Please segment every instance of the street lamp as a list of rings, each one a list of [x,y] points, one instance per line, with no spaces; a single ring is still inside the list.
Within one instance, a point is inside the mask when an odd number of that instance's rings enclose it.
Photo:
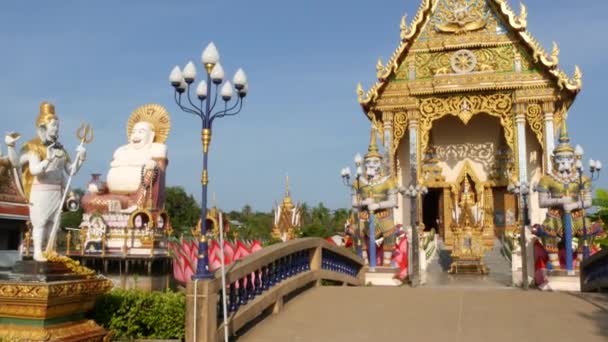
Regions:
[[[404,191],[404,195],[410,198],[410,224],[412,228],[412,275],[410,280],[412,287],[417,287],[420,283],[420,265],[419,252],[420,248],[419,243],[418,227],[417,208],[417,201],[419,196],[425,196],[428,192],[428,187],[417,185],[411,185]]]
[[[584,170],[582,159],[584,152],[581,146],[577,145],[575,149],[576,162],[575,166],[578,172],[579,178],[579,196],[581,203],[581,210],[585,210],[584,195],[585,185],[582,178]],[[598,160],[590,159],[589,163],[590,175],[590,180],[593,181],[599,179],[600,173],[602,167],[602,163]],[[590,255],[588,243],[587,229],[585,216],[583,214],[583,260],[587,259]]]
[[[356,174],[355,178],[356,184],[355,188],[359,189],[360,185],[360,180],[363,175],[363,169],[362,167],[363,159],[361,155],[357,153],[354,158],[356,169]],[[351,171],[350,167],[346,167],[341,170],[341,175],[344,185],[348,187],[353,191],[351,195],[358,196],[358,190],[354,190],[351,181]],[[356,251],[359,256],[362,257],[362,246],[360,228],[357,224],[357,230],[355,234],[354,242],[356,247]],[[357,221],[359,216],[356,210]]]
[[[201,180],[202,188],[201,228],[199,245],[197,270],[192,279],[209,279],[215,276],[209,271],[208,258],[207,226],[206,222],[207,210],[208,158],[208,151],[211,140],[213,121],[226,116],[234,116],[241,111],[245,97],[248,91],[248,83],[246,75],[242,69],[238,69],[234,76],[232,84],[229,80],[224,81],[224,70],[219,61],[219,53],[214,43],[210,43],[204,50],[201,57],[202,63],[206,72],[206,79],[201,80],[194,91],[196,99],[191,96],[193,86],[197,73],[194,63],[190,60],[181,71],[178,65],[172,69],[169,79],[175,90],[174,95],[175,101],[182,111],[199,117],[202,122],[201,138],[203,149],[203,168]],[[221,100],[224,104],[223,109],[214,111],[218,100],[218,95],[221,96]],[[233,96],[233,87],[236,92],[237,97]]]
[[[526,290],[528,289],[528,280],[527,259],[526,240],[525,235],[526,231],[525,227],[529,224],[528,220],[527,197],[529,194],[530,188],[527,182],[515,182],[509,184],[507,190],[520,198],[518,198],[519,206],[519,216],[522,220],[520,231],[520,241],[522,260],[522,281],[523,289]]]

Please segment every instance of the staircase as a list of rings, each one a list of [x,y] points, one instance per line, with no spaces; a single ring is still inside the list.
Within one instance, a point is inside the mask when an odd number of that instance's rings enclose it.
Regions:
[[[442,287],[446,286],[460,288],[506,288],[510,287],[512,282],[511,271],[511,263],[507,258],[502,255],[501,250],[502,242],[496,238],[493,248],[487,251],[483,259],[484,264],[489,270],[489,274],[485,275],[467,274],[452,275],[454,274],[447,274],[451,263],[451,252],[447,248],[441,238],[438,242],[438,252],[427,268],[426,283],[426,287]]]

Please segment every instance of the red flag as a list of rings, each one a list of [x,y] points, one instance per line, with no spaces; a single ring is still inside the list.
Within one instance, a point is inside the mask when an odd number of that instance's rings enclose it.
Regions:
[[[188,240],[182,238],[178,243],[169,242],[169,246],[170,252],[173,258],[173,270],[174,278],[179,282],[183,284],[190,280],[196,269],[198,258],[197,260],[198,247],[196,241]]]
[[[237,241],[236,245],[236,249],[233,260],[238,260],[247,256],[251,253],[249,249],[240,241]]]
[[[227,265],[231,264],[234,259],[235,249],[228,241],[224,241],[224,252],[225,264]]]
[[[258,240],[254,240],[252,244],[250,249],[251,253],[253,253],[263,249],[261,242]]]

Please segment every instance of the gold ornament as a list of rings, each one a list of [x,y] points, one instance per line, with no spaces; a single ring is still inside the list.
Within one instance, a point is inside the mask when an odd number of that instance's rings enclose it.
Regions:
[[[544,117],[543,110],[540,104],[529,104],[526,113],[526,117],[529,124],[532,130],[535,134],[541,147],[544,151],[544,142],[543,138],[544,134]]]
[[[134,126],[139,122],[146,122],[152,125],[155,133],[154,142],[164,144],[166,141],[171,129],[170,116],[167,110],[159,104],[146,104],[134,110],[128,120],[127,131],[127,138],[129,139]]]
[[[374,158],[382,158],[382,156],[379,152],[378,147],[376,141],[376,128],[372,126],[370,136],[370,143],[368,148],[368,152],[365,156],[365,159]]]
[[[561,122],[561,128],[559,134],[558,142],[558,146],[554,149],[554,155],[560,153],[574,153],[574,149],[570,144],[570,140],[567,129],[566,119],[564,118]]]
[[[57,118],[55,111],[55,108],[53,104],[49,102],[41,102],[40,107],[39,114],[36,120],[36,127],[40,127],[41,125],[45,125],[49,123],[53,120],[58,120],[58,116]]]

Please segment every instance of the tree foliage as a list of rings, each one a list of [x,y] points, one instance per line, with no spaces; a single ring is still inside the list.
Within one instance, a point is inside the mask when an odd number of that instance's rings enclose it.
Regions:
[[[593,219],[601,221],[605,230],[608,228],[608,191],[604,189],[598,189],[593,200],[593,204],[597,210],[593,215],[591,215]],[[608,248],[608,238],[604,238],[606,239],[594,241],[597,243],[604,249]]]
[[[195,227],[199,220],[201,215],[201,209],[192,195],[187,194],[183,188],[178,186],[173,187],[167,187],[165,190],[165,209],[170,217],[172,226],[174,231],[174,235],[187,234]]]
[[[165,339],[176,338],[180,339],[185,337],[185,294],[178,292],[148,292],[140,290],[126,290],[116,289],[101,296],[96,302],[95,307],[91,314],[93,319],[105,328],[112,331],[117,338],[142,338]]]

